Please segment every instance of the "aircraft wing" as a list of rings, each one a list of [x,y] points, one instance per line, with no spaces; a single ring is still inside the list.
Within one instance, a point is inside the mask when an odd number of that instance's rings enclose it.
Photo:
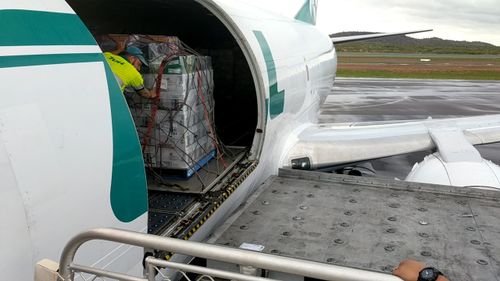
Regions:
[[[339,37],[332,37],[332,40],[334,44],[346,43],[350,42],[361,41],[372,39],[388,37],[401,35],[405,35],[433,31],[432,29],[427,29],[429,30],[409,31],[405,32],[389,33],[378,33],[372,34],[358,35]]]
[[[333,124],[312,125],[298,135],[298,140],[289,152],[286,166],[295,167],[300,166],[314,169],[359,162],[432,149],[446,149],[449,155],[456,155],[464,152],[467,142],[476,145],[500,142],[500,115],[489,115],[485,116],[450,119],[429,119],[425,120],[393,123],[375,123]]]

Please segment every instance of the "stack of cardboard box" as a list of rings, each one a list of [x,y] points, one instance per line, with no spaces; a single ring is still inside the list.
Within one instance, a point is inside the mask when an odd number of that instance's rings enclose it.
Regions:
[[[189,54],[179,51],[183,48],[174,42],[181,42],[173,39],[164,40],[168,43],[157,42],[145,44],[141,46],[149,62],[149,67],[143,69],[143,75],[147,89],[156,89],[159,85],[160,93],[159,101],[149,100],[141,97],[135,93],[126,93],[127,100],[141,140],[143,143],[147,142],[144,153],[146,167],[170,170],[187,170],[186,177],[191,176],[202,164],[215,156],[215,140],[213,123],[214,119],[213,111],[214,107],[213,90],[214,92],[213,71],[210,57]],[[161,69],[160,65],[165,58],[169,58],[160,76],[159,73]],[[155,120],[152,120],[153,108],[157,107]]]

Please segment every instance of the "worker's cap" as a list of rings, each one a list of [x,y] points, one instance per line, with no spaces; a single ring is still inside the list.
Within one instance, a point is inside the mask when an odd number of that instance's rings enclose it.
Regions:
[[[136,57],[140,60],[143,65],[148,66],[148,64],[146,60],[142,51],[137,47],[133,46],[129,46],[128,48],[127,46],[126,53],[128,54]]]

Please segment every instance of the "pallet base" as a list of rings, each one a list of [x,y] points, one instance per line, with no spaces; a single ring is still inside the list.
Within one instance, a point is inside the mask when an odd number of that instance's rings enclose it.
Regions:
[[[204,157],[193,166],[189,169],[170,169],[152,168],[156,176],[160,176],[164,180],[189,180],[197,172],[209,163],[213,159],[214,159],[216,155],[216,151],[214,148],[208,155]]]

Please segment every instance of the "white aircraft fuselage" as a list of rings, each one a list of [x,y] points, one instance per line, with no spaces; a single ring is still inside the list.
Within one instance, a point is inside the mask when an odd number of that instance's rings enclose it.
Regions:
[[[0,5],[0,16],[9,31],[0,38],[0,68],[3,96],[0,103],[0,203],[5,210],[0,217],[2,249],[0,261],[3,278],[7,280],[32,280],[35,263],[45,258],[57,261],[64,245],[71,237],[84,230],[99,227],[113,227],[144,232],[147,226],[147,190],[144,166],[137,134],[124,98],[92,35],[68,4],[63,0],[4,1]],[[336,54],[332,41],[309,23],[280,16],[255,7],[228,0],[200,0],[195,3],[217,17],[234,37],[245,56],[252,73],[258,105],[257,130],[251,151],[258,165],[254,171],[191,239],[202,240],[209,234],[270,175],[277,173],[294,136],[301,125],[315,122],[320,104],[332,87],[336,68]],[[78,258],[86,263],[124,272],[131,270],[140,271],[136,266],[142,259],[144,250],[95,242],[85,246]],[[304,10],[302,16],[316,16]]]

